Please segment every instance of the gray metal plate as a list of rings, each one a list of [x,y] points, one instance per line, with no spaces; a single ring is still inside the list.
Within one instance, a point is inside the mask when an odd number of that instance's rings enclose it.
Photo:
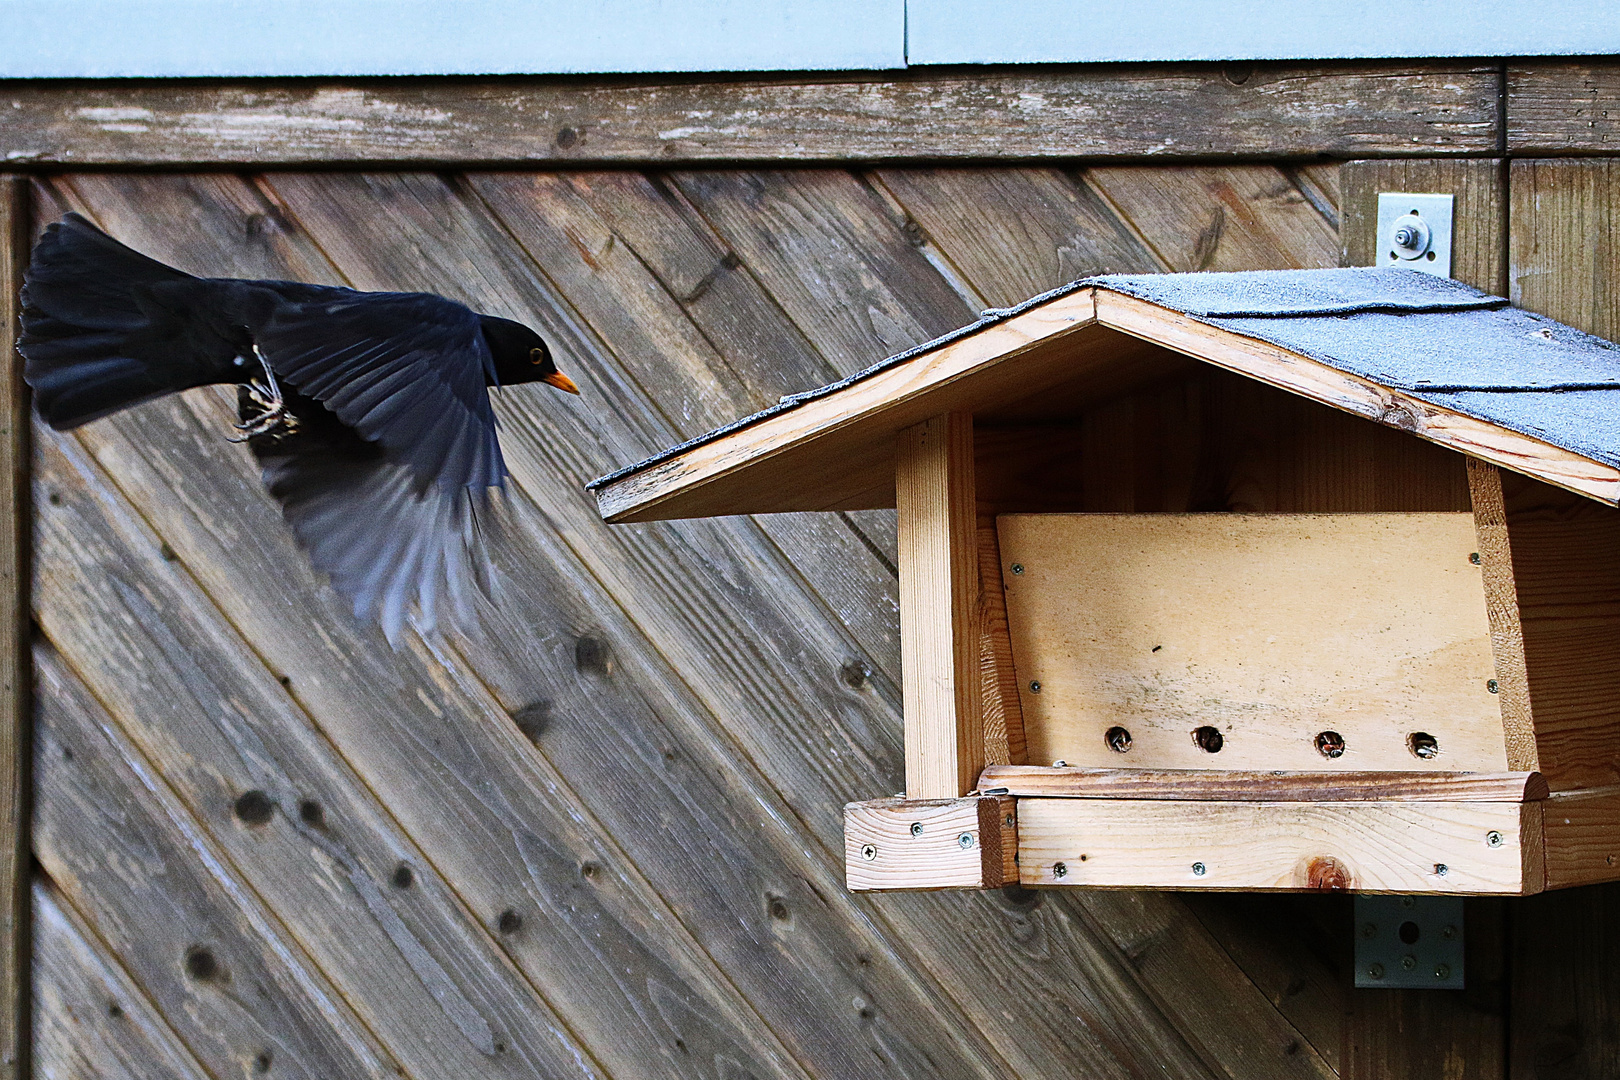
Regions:
[[[1420,897],[1381,895],[1357,895],[1355,899],[1355,987],[1360,988],[1411,988],[1464,989],[1464,901],[1457,897]]]

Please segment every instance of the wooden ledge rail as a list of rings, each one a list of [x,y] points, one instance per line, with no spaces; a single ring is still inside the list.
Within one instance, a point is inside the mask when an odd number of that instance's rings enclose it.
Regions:
[[[981,771],[979,791],[1025,797],[1241,802],[1532,802],[1548,798],[1547,782],[1539,772],[1319,772],[1123,769],[1010,765],[992,765]]]

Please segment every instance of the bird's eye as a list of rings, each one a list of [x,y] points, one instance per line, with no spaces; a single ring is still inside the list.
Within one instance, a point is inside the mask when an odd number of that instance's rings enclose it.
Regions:
[[[532,348],[529,354],[531,364],[538,365],[544,362],[545,356],[545,351],[540,348]]]

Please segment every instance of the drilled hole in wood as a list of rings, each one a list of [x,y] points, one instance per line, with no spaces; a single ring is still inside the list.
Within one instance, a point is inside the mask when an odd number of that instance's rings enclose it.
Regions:
[[[522,917],[512,909],[506,909],[501,912],[497,919],[497,928],[501,934],[514,934],[522,927]]]
[[[1125,728],[1121,726],[1112,726],[1105,733],[1105,742],[1112,751],[1119,753],[1126,753],[1132,747],[1132,734]]]
[[[391,877],[391,882],[396,888],[405,889],[410,887],[414,880],[414,873],[408,865],[402,862],[396,868]]]
[[[1409,734],[1407,741],[1408,748],[1413,755],[1424,760],[1435,758],[1440,753],[1437,739],[1429,733],[1420,731]]]
[[[324,823],[324,812],[320,804],[314,800],[306,799],[299,802],[298,809],[300,820],[311,827],[321,827]]]
[[[1317,751],[1325,758],[1334,759],[1341,757],[1345,751],[1345,740],[1340,734],[1334,731],[1323,731],[1315,737],[1314,744]]]
[[[1200,726],[1191,733],[1194,744],[1207,753],[1217,753],[1223,748],[1224,738],[1221,732],[1213,726]]]

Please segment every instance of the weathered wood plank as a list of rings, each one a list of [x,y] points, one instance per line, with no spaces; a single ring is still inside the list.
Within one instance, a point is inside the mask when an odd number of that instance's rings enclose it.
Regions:
[[[1084,175],[1143,239],[1166,269],[1176,272],[1331,266],[1338,260],[1338,244],[1334,229],[1281,170],[1270,166],[1204,166],[1170,167],[1140,165],[1091,168]]]
[[[1010,306],[1059,285],[1089,275],[1161,268],[1138,235],[1123,223],[1093,188],[1056,169],[958,167],[922,169],[887,169],[875,173],[927,239],[934,243],[988,306]]]
[[[27,987],[27,905],[30,677],[28,650],[28,464],[29,400],[15,346],[22,272],[27,256],[30,219],[26,181],[0,173],[0,1078],[28,1076],[25,1034],[30,1023]]]
[[[936,989],[912,985],[894,950],[857,915],[826,914],[826,898],[839,896],[835,870],[779,865],[804,839],[777,838],[794,811],[713,787],[738,753],[733,743],[699,753],[664,731],[659,716],[684,674],[644,687],[627,659],[636,648],[612,599],[572,560],[558,524],[572,531],[588,520],[605,545],[613,544],[578,485],[607,454],[595,441],[624,436],[609,412],[571,420],[548,391],[532,420],[503,402],[504,441],[519,484],[546,492],[546,516],[526,507],[515,531],[535,538],[501,556],[511,591],[539,587],[540,601],[488,630],[517,667],[528,667],[526,693],[506,703],[529,732],[564,731],[597,785],[581,806],[550,762],[525,743],[453,652],[397,658],[372,634],[356,629],[338,601],[310,580],[267,504],[229,493],[257,482],[210,435],[226,415],[206,396],[185,403],[203,423],[178,417],[168,442],[207,445],[216,477],[225,461],[232,475],[212,490],[199,459],[156,452],[112,421],[102,453],[119,461],[118,475],[182,557],[277,669],[327,672],[320,686],[297,688],[299,698],[443,870],[483,912],[510,906],[546,931],[514,935],[510,948],[577,1032],[591,1030],[617,1045],[591,1048],[604,1058],[687,1061],[676,1042],[694,1046],[689,1070],[719,1056],[765,1074],[739,1030],[782,1041],[832,1075],[968,1076],[992,1071],[955,1014],[939,1021]],[[434,178],[351,178],[306,181],[321,205],[290,199],[295,215],[362,285],[389,274],[397,285],[434,287],[548,327],[530,306],[545,286],[503,276],[526,261],[497,228],[473,216]],[[214,531],[231,519],[251,535],[255,561],[288,569],[275,595],[297,599],[267,604],[239,581],[240,552],[221,545]],[[724,647],[741,670],[758,661],[760,645],[737,632]],[[392,217],[376,217],[374,233],[353,221],[377,213],[366,192],[382,187]],[[691,931],[726,963],[724,974],[688,941]],[[877,1018],[847,1006],[856,997],[885,1003]],[[162,237],[131,221],[130,229],[161,254]],[[300,178],[279,177],[277,195],[298,194]],[[760,1013],[737,1001],[737,983],[747,986]],[[859,700],[834,683],[828,702]],[[189,521],[187,506],[204,508],[201,522]],[[646,875],[669,902],[652,898]],[[561,456],[537,467],[537,452]],[[469,264],[492,276],[471,278]]]
[[[1610,340],[1620,337],[1620,243],[1620,159],[1591,160],[1516,160],[1510,165],[1511,233],[1509,240],[1509,294],[1514,303]]]
[[[1506,74],[1506,148],[1513,156],[1620,153],[1620,65],[1604,58],[1569,62],[1545,62],[1509,65]]]
[[[249,1074],[256,1061],[270,1060],[279,1075],[319,1080],[331,1076],[392,1077],[401,1066],[383,1050],[212,843],[53,651],[44,646],[34,652],[40,702],[36,717],[34,842],[42,866],[95,935],[112,951],[205,1068],[214,1076]]]
[[[1104,768],[990,765],[980,774],[979,789],[988,791],[1006,788],[1009,795],[1038,797],[1223,801],[1345,802],[1352,801],[1523,802],[1545,799],[1548,795],[1547,781],[1535,772],[1307,772],[1192,769]]]
[[[176,561],[163,558],[163,539],[138,525],[139,518],[69,439],[46,432],[40,435],[36,482],[50,494],[38,517],[38,619],[70,664],[223,852],[396,1059],[418,1068],[470,1076],[594,1076],[595,1068],[542,996],[516,972],[486,929],[496,917],[469,912],[426,855],[402,834],[366,786],[333,752],[288,691],[225,622]]]
[[[1453,194],[1452,277],[1495,295],[1507,295],[1507,163],[1501,159],[1461,160],[1352,161],[1340,166],[1344,193],[1340,238],[1344,266],[1378,266],[1377,205],[1379,192],[1436,193]]]
[[[906,754],[906,792],[910,799],[955,799],[972,789],[984,764],[983,729],[979,653],[979,580],[972,414],[950,412],[900,432],[895,459],[899,526],[904,739]]]
[[[34,1002],[30,1052],[38,1080],[86,1080],[103,1077],[133,1080],[207,1080],[208,1074],[186,1048],[139,987],[69,909],[47,881],[36,881],[32,890],[32,986]]]
[[[694,1075],[719,1056],[761,1076],[802,1075],[677,919],[547,763],[536,755],[478,681],[448,655],[391,652],[372,629],[357,626],[340,600],[316,580],[293,545],[245,456],[223,449],[217,435],[235,407],[206,393],[162,402],[82,431],[87,445],[273,670],[289,673],[294,696],[373,791],[381,793],[397,822],[473,911],[499,929],[500,913],[511,910],[520,928],[502,936],[502,947],[604,1069],[633,1070],[652,1062],[675,1075]],[[206,249],[175,249],[143,212],[168,195],[180,207],[187,201],[172,178],[125,179],[125,198],[97,201],[96,211],[117,221],[117,230],[159,257],[229,272],[234,246],[217,241]],[[290,262],[280,275],[331,280],[330,265]],[[242,573],[243,563],[279,568],[272,580]],[[590,722],[611,727],[617,715],[606,702]],[[246,581],[263,581],[271,592],[257,593]],[[220,236],[244,236],[241,226]]]
[[[788,393],[822,384],[837,376],[696,214],[681,211],[678,194],[656,187],[641,173],[604,173],[475,175],[468,179],[473,189],[514,235],[643,396],[651,416],[666,421],[659,445],[723,425]],[[893,559],[884,558],[867,532],[840,515],[765,515],[756,522],[862,646],[845,650],[846,681],[858,685],[874,677],[884,693],[897,699],[898,641],[893,615],[899,605]]]
[[[1239,86],[1208,65],[1113,67],[1073,71],[717,79],[417,80],[91,85],[17,81],[0,86],[0,105],[8,116],[0,159],[31,165],[282,165],[328,163],[477,163],[881,160],[959,158],[1350,156],[1491,153],[1497,145],[1498,68],[1444,62],[1313,66],[1263,65]]]

